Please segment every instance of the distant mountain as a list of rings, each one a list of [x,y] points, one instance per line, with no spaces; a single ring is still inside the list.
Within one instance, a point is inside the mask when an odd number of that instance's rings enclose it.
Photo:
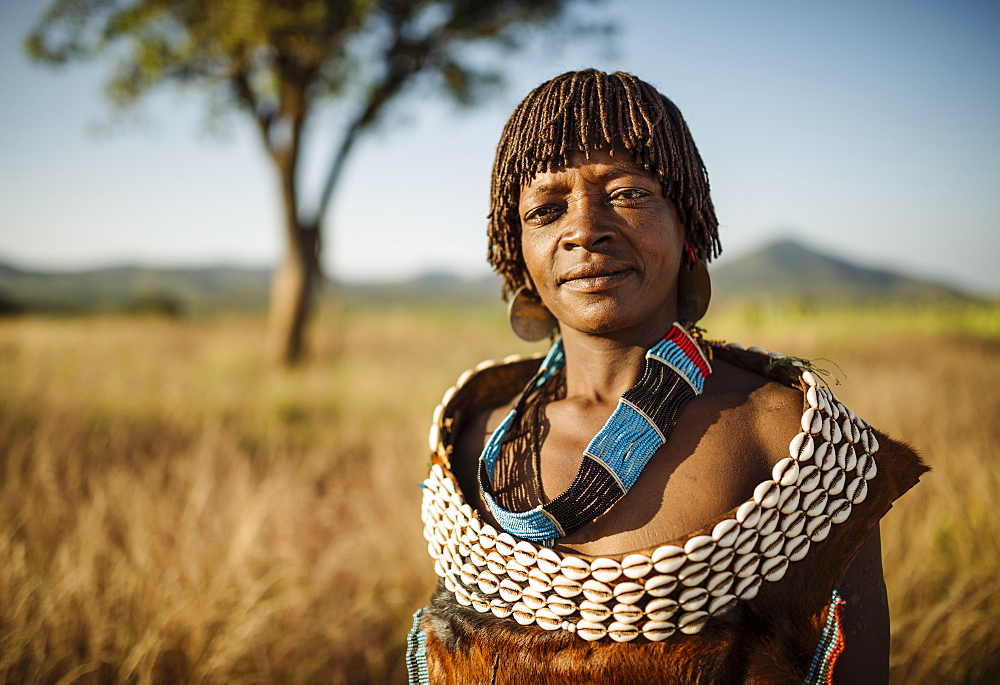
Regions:
[[[31,311],[61,313],[110,312],[145,312],[167,314],[198,314],[225,311],[263,312],[266,306],[270,279],[270,269],[223,266],[191,268],[164,268],[120,266],[78,271],[36,271],[0,263],[0,314]],[[783,240],[711,269],[714,303],[749,301],[792,301],[811,304],[944,303],[977,302],[978,298],[938,283],[911,278],[888,270],[868,268],[806,248],[792,241]],[[437,304],[445,307],[498,302],[499,278],[464,279],[439,270],[407,281],[340,285],[334,288],[349,305],[382,305]]]
[[[971,302],[980,301],[975,296],[936,282],[912,278],[890,270],[866,267],[810,249],[792,240],[780,240],[735,260],[711,269],[713,297],[723,302],[754,300],[793,300],[812,303],[874,304],[888,302],[928,303]]]

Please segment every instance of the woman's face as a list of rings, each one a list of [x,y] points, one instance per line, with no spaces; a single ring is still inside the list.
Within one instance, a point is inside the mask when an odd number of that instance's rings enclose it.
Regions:
[[[622,154],[614,156],[598,150],[587,159],[581,154],[572,158],[567,169],[539,174],[521,190],[518,208],[521,224],[521,247],[527,271],[540,297],[563,327],[597,335],[624,334],[627,339],[649,344],[663,334],[676,318],[677,284],[685,233],[673,203],[663,195],[659,181]]]

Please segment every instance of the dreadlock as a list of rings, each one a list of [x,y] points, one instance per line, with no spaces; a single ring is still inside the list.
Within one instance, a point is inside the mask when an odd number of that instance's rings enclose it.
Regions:
[[[488,261],[503,278],[502,291],[505,298],[525,282],[525,269],[521,249],[518,204],[521,187],[531,181],[536,174],[566,167],[574,153],[604,150],[627,150],[635,163],[659,179],[665,196],[674,203],[686,228],[686,240],[698,259],[710,260],[722,251],[717,231],[718,224],[710,196],[707,172],[678,107],[649,84],[625,72],[609,74],[591,69],[561,74],[536,88],[518,105],[506,125],[497,148],[491,183],[491,206],[488,231]]]

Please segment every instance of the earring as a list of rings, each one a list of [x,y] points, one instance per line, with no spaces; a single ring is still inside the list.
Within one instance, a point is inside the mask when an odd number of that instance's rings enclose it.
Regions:
[[[688,263],[681,267],[678,278],[678,318],[685,322],[694,323],[703,318],[708,309],[711,296],[711,283],[705,260],[698,260],[693,249],[688,246]]]
[[[530,290],[526,284],[516,290],[508,305],[508,317],[511,328],[517,336],[526,341],[533,342],[541,340],[552,335],[558,323],[556,319],[541,301],[537,294]]]

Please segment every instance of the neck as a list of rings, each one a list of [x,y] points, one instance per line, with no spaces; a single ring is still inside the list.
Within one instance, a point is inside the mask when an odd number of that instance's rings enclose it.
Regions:
[[[566,357],[566,392],[568,398],[575,398],[596,403],[615,403],[626,391],[637,383],[644,369],[646,352],[670,330],[672,321],[638,334],[614,336],[593,335],[569,329],[563,330],[563,344]]]

